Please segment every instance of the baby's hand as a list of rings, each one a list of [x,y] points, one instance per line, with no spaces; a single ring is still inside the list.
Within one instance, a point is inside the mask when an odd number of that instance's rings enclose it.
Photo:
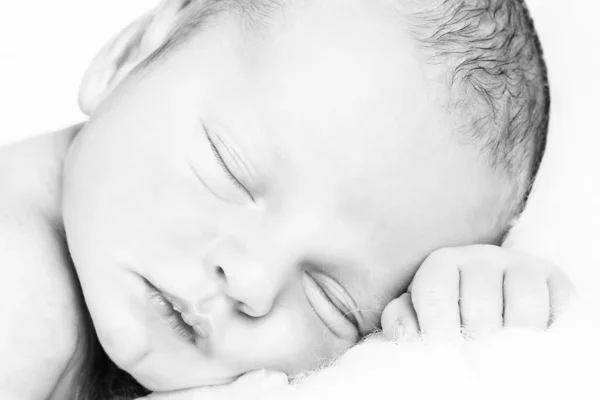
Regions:
[[[475,245],[463,247],[441,249],[431,254],[419,268],[407,292],[387,305],[382,316],[382,325],[385,337],[389,339],[411,340],[420,334],[427,338],[452,339],[464,336],[475,337],[491,333],[505,327],[521,327],[543,330],[550,326],[568,303],[574,291],[574,287],[566,276],[559,268],[548,262],[514,251],[490,245]]]

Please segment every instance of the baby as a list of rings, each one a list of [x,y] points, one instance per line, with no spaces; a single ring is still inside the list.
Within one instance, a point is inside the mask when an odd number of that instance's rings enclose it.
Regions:
[[[525,7],[519,0],[278,0],[164,0],[161,5],[123,31],[93,62],[81,87],[80,106],[92,118],[84,124],[26,141],[0,150],[0,219],[0,279],[4,284],[0,311],[7,324],[0,336],[0,397],[9,399],[128,398],[159,392],[230,383],[246,372],[264,369],[282,371],[291,376],[316,367],[379,328],[390,338],[420,335],[431,338],[486,334],[507,325],[546,329],[571,287],[563,274],[547,263],[497,247],[523,206],[545,147],[549,106],[547,79],[541,49]]]

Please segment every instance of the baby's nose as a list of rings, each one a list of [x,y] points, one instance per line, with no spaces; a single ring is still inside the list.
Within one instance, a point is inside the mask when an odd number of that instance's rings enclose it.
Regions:
[[[204,285],[203,285],[202,290],[194,299],[191,305],[193,313],[199,315],[206,315],[214,313],[224,305],[230,305],[231,300],[227,294],[226,282],[219,280],[212,280]]]
[[[251,317],[261,317],[267,315],[270,311],[279,292],[280,288],[276,277],[269,273],[269,269],[254,263],[247,262],[243,265],[229,266],[222,268],[226,289],[226,294],[234,303],[236,309]],[[206,304],[201,305],[206,307]]]
[[[264,240],[248,240],[244,242],[229,238],[216,244],[206,256],[203,265],[212,278],[223,285],[224,292],[233,302],[237,310],[253,317],[261,317],[268,314],[279,295],[292,278],[297,265],[287,249],[274,247]]]

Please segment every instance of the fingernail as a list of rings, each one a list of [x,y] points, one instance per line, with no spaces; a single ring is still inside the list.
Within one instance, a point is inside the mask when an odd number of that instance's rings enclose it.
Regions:
[[[400,322],[396,322],[395,324],[393,336],[394,340],[404,340],[406,337],[406,327]]]

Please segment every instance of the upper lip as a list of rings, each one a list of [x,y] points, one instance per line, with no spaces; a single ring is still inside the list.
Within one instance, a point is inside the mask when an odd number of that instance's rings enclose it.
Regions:
[[[193,328],[194,332],[201,338],[206,339],[213,333],[212,324],[208,316],[200,315],[192,311],[191,307],[189,306],[190,302],[181,302],[178,297],[172,295],[168,292],[156,287],[152,283],[148,282],[148,284],[156,290],[163,296],[165,300],[169,302],[173,308],[181,314],[181,317],[186,324]]]
[[[203,338],[209,338],[213,332],[212,329],[212,325],[210,319],[207,317],[198,315],[194,313],[191,313],[184,309],[181,315],[186,324],[190,325],[194,330],[197,335]]]

